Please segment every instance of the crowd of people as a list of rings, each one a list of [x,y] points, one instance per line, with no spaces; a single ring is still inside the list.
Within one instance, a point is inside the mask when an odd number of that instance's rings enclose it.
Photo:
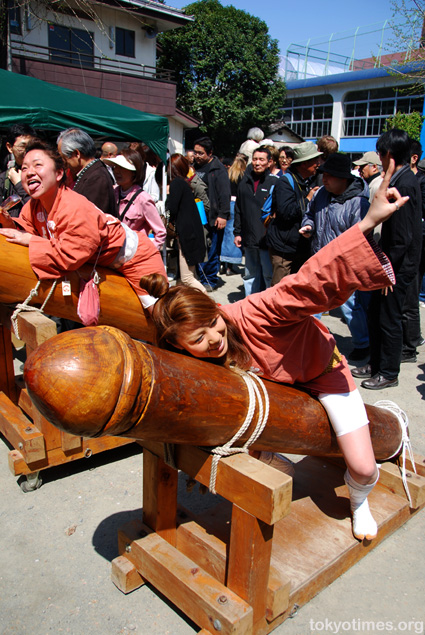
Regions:
[[[417,362],[417,347],[425,344],[420,330],[420,288],[425,271],[423,243],[425,173],[421,169],[421,146],[401,130],[393,129],[379,137],[377,152],[367,152],[353,164],[348,156],[339,152],[337,141],[328,135],[316,141],[279,146],[254,127],[232,161],[217,158],[210,137],[199,137],[185,155],[172,153],[165,166],[144,143],[136,141],[120,147],[108,140],[98,151],[92,138],[83,130],[72,128],[62,131],[53,146],[38,138],[31,127],[16,125],[5,136],[9,159],[0,177],[0,201],[18,193],[21,203],[8,211],[0,209],[0,232],[12,243],[28,246],[30,263],[39,279],[59,279],[87,262],[113,268],[126,277],[156,328],[158,345],[218,363],[228,368],[254,369],[267,379],[301,386],[319,399],[328,414],[347,465],[346,479],[351,501],[354,535],[359,539],[376,537],[377,527],[367,505],[367,497],[379,477],[369,435],[367,415],[352,376],[362,379],[362,387],[373,390],[397,386],[401,362]],[[339,306],[352,335],[351,360],[367,362],[351,371],[321,319],[322,313]],[[209,294],[220,286],[221,276],[233,275],[243,267],[244,300],[219,308]],[[165,245],[173,245],[178,255],[177,284],[169,285]],[[294,467],[280,455],[262,452],[259,459],[291,474]],[[163,175],[167,175],[167,198],[161,201]]]

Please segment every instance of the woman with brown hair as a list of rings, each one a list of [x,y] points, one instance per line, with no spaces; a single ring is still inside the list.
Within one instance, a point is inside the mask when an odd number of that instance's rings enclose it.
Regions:
[[[177,153],[170,156],[168,168],[169,192],[165,205],[170,215],[170,221],[175,224],[179,251],[179,259],[180,279],[183,284],[200,290],[205,293],[205,288],[196,277],[196,265],[204,260],[206,251],[204,230],[192,190],[187,180],[190,167],[187,159],[182,155]]]
[[[266,379],[282,383],[295,384],[316,396],[326,410],[347,466],[345,476],[353,518],[353,535],[360,540],[374,538],[377,534],[377,525],[369,509],[367,498],[379,478],[371,441],[366,411],[345,359],[336,348],[335,339],[322,323],[313,317],[315,313],[340,306],[358,287],[364,290],[384,288],[394,284],[394,275],[387,257],[367,237],[378,224],[386,220],[409,200],[388,186],[395,167],[392,160],[385,177],[365,217],[310,258],[296,274],[284,278],[275,286],[230,305],[218,306],[210,299],[191,289],[174,288],[167,291],[167,285],[156,276],[150,289],[148,279],[142,284],[159,298],[150,311],[157,330],[157,343],[160,347],[178,351],[231,368],[254,369]]]

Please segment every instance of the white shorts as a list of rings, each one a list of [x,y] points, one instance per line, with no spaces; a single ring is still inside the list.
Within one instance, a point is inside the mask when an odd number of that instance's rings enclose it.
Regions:
[[[341,436],[354,431],[366,425],[369,423],[364,403],[358,389],[351,392],[338,394],[322,393],[317,396],[319,400],[325,409],[337,437]]]

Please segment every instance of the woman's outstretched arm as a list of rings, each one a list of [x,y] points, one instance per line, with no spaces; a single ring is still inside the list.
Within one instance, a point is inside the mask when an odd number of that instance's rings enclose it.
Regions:
[[[395,163],[393,159],[390,159],[390,163],[382,182],[376,193],[371,205],[365,217],[358,224],[363,234],[367,234],[381,223],[385,221],[409,200],[408,196],[402,197],[396,188],[389,187],[390,181],[395,169]]]

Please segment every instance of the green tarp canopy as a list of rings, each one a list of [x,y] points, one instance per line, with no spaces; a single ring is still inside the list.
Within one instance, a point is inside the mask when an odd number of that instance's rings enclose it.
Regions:
[[[0,99],[0,129],[4,129],[15,123],[26,123],[40,130],[59,132],[70,127],[79,127],[92,136],[99,136],[118,141],[144,141],[162,160],[166,160],[169,126],[167,118],[150,114],[106,100],[64,88],[30,77],[0,69],[1,94]]]

